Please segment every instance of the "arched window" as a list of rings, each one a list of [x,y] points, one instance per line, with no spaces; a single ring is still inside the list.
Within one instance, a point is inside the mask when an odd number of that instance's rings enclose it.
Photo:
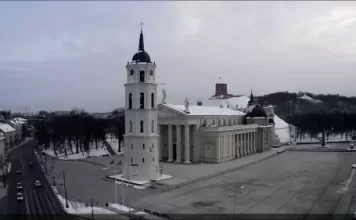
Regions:
[[[234,119],[234,125],[237,125],[237,119]]]
[[[152,120],[151,123],[151,132],[154,133],[154,120]]]
[[[145,161],[143,157],[142,159],[142,163],[146,162]]]
[[[226,119],[224,119],[223,124],[223,126],[226,126]]]
[[[228,125],[231,126],[231,119],[228,120]]]
[[[219,118],[218,122],[218,126],[221,126],[221,120]]]
[[[142,91],[140,94],[140,109],[143,109],[144,107],[144,94]]]
[[[131,149],[133,149],[133,144],[131,144]]]
[[[143,120],[141,120],[140,123],[140,133],[143,133],[144,132],[143,125]]]
[[[143,144],[143,149],[145,149],[145,144]]]
[[[215,125],[215,120],[213,120],[212,124]]]
[[[131,159],[131,164],[133,162],[133,158],[131,157],[130,161]]]
[[[132,109],[132,93],[129,93],[129,107],[127,108]]]
[[[140,82],[144,82],[145,80],[145,71],[140,71]]]
[[[151,93],[151,108],[154,108],[154,104],[155,106],[154,101],[154,93]]]
[[[132,69],[131,68],[130,73],[131,76],[134,75],[134,70]]]
[[[129,124],[129,131],[131,134],[132,130],[132,121],[130,119]]]

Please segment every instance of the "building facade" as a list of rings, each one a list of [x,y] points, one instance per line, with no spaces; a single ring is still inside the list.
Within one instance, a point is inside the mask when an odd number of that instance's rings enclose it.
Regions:
[[[125,85],[125,128],[124,142],[125,148],[124,170],[123,174],[125,179],[134,181],[155,180],[159,177],[158,156],[158,151],[159,147],[158,143],[157,126],[157,108],[156,97],[157,85],[155,81],[155,74],[156,64],[152,63],[149,55],[144,48],[144,42],[142,30],[141,31],[139,42],[139,51],[133,56],[132,61],[127,63],[126,67],[127,73],[127,82]]]
[[[158,106],[158,113],[159,147],[159,157],[161,161],[190,164],[188,163],[205,162],[218,163],[239,158],[244,156],[269,150],[272,142],[272,126],[268,125],[268,121],[267,117],[260,117],[260,115],[253,115],[250,117],[246,117],[247,114],[240,111],[222,107],[208,106],[193,106],[174,105],[166,103],[160,103]]]

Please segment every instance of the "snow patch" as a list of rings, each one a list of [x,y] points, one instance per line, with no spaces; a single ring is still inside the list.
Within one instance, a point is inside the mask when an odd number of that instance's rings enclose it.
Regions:
[[[67,150],[67,156],[66,158],[64,152],[60,153],[59,151],[56,156],[52,148],[45,150],[43,151],[48,155],[54,157],[58,159],[65,160],[73,160],[84,159],[88,157],[100,157],[108,155],[110,155],[111,154],[107,151],[106,147],[102,146],[97,149],[96,150],[95,145],[92,145],[89,152],[85,152],[84,150],[84,156],[82,152],[77,153],[73,154],[70,154],[70,151]]]
[[[305,94],[299,98],[302,99],[306,100],[315,104],[318,103],[322,103],[322,101],[320,100],[314,99],[310,97]]]
[[[104,208],[100,207],[92,206],[94,207],[88,206],[87,207],[84,203],[69,201],[68,199],[68,203],[69,207],[67,209],[66,206],[66,200],[59,193],[57,188],[52,186],[52,188],[57,196],[63,207],[66,212],[70,214],[91,214],[93,210],[94,215],[95,214],[118,214],[114,212]]]
[[[109,207],[120,210],[121,211],[126,212],[130,212],[135,211],[135,209],[119,204],[113,203],[109,203]]]
[[[119,152],[119,147],[118,140],[116,138],[109,135],[110,136],[106,138],[106,142],[110,145],[117,155],[123,155],[124,151],[124,144],[125,143],[121,142],[121,152]]]

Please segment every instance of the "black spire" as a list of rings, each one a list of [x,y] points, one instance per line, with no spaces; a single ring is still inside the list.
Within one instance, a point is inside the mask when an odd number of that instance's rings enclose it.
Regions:
[[[142,28],[141,26],[141,31],[139,41],[139,51],[144,51],[144,42]]]
[[[251,89],[250,99],[248,103],[248,106],[252,105],[254,101],[254,95],[253,97],[252,86]]]

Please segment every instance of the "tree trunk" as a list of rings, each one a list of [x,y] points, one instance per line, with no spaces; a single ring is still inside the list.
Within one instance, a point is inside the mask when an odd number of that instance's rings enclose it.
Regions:
[[[79,139],[77,136],[75,141],[76,143],[75,142],[76,145],[76,154],[80,153],[79,152]]]

